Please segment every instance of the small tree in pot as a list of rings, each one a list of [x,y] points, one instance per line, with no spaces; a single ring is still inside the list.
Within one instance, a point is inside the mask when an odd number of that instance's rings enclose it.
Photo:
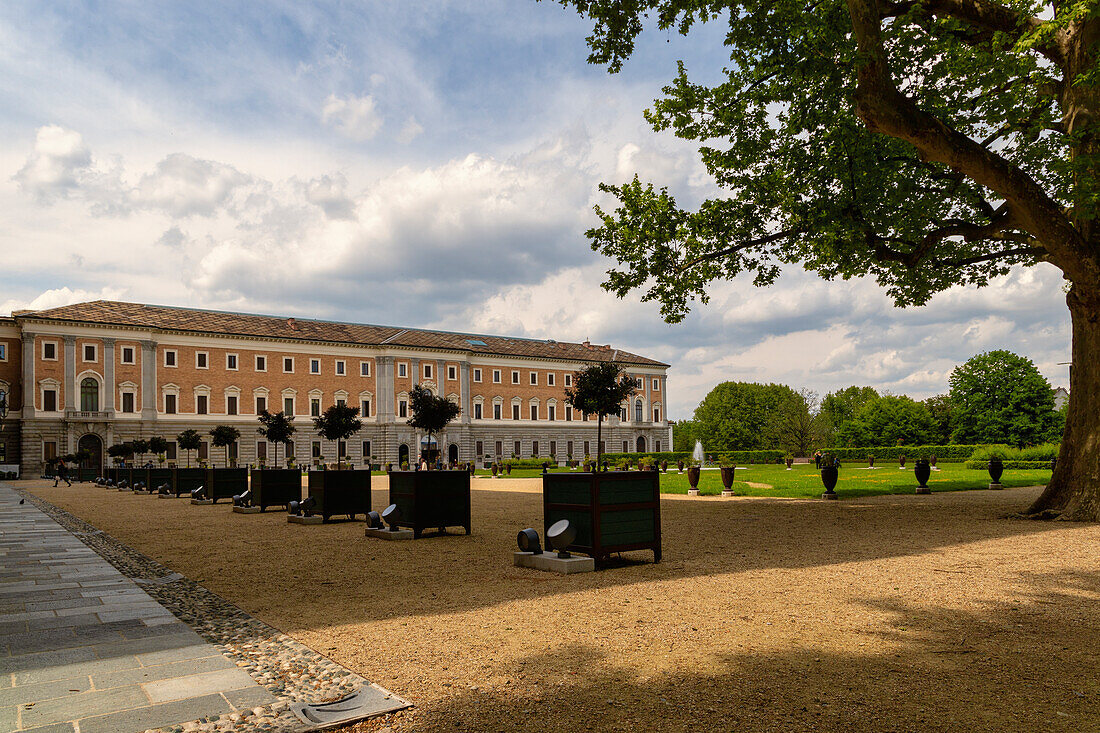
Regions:
[[[133,454],[139,457],[143,457],[145,453],[149,451],[149,444],[148,440],[142,439],[137,439],[130,442],[133,449]],[[140,463],[139,459],[138,463]]]
[[[201,436],[195,429],[186,429],[177,436],[177,444],[179,448],[187,452],[187,467],[190,468],[190,462],[191,452],[199,449],[201,445]]]
[[[229,467],[229,447],[237,441],[240,436],[240,432],[237,428],[227,425],[218,425],[211,429],[209,434],[212,436],[212,444],[216,447],[222,447],[225,451],[226,467]]]
[[[334,404],[323,412],[320,416],[313,418],[313,424],[320,437],[331,442],[345,441],[362,429],[362,422],[359,418],[359,408],[349,406],[345,404]]]
[[[596,464],[599,471],[602,455],[602,421],[606,416],[619,413],[622,402],[635,394],[636,386],[634,379],[624,374],[621,367],[616,362],[605,362],[592,365],[574,374],[571,387],[565,388],[566,401],[575,409],[584,413],[597,415],[597,453]]]
[[[114,459],[117,464],[121,464],[128,458],[134,456],[134,450],[132,444],[128,442],[123,442],[110,446],[107,450],[108,455]]]
[[[409,392],[409,405],[413,415],[408,421],[408,425],[426,432],[430,447],[433,434],[440,432],[461,413],[460,407],[444,397],[433,395],[431,391],[421,385],[417,385]]]
[[[261,427],[257,429],[259,434],[275,445],[275,460],[274,465],[278,467],[278,448],[279,444],[287,445],[296,430],[292,422],[293,418],[288,418],[283,412],[273,413],[263,410],[258,417]]]
[[[158,436],[154,436],[148,440],[148,450],[157,455],[158,463],[163,463],[165,460],[165,454],[169,446],[168,441],[162,437]]]

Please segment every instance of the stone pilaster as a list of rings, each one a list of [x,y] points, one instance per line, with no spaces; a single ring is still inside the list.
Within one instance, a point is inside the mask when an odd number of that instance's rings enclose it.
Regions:
[[[142,421],[155,421],[157,417],[157,381],[156,377],[157,359],[157,342],[151,341],[141,341],[141,369],[142,383],[141,387]]]
[[[75,358],[76,336],[66,335],[63,337],[64,371],[64,410],[75,410],[80,409],[76,400],[77,391],[76,387]]]
[[[34,372],[34,367],[36,352],[35,334],[24,333],[22,337],[22,382],[21,386],[22,398],[22,419],[26,420],[35,417],[35,396],[37,389]]]
[[[111,338],[102,339],[103,347],[104,383],[104,403],[100,408],[108,412],[108,418],[113,418],[115,414],[116,400],[115,371],[115,339]]]
[[[469,425],[472,418],[471,374],[470,366],[468,362],[462,362],[460,365],[460,403],[461,411],[460,422],[464,425]]]

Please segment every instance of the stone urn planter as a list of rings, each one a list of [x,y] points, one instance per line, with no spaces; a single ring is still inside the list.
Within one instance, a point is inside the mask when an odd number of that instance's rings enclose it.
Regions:
[[[914,473],[919,485],[916,490],[916,494],[930,494],[932,490],[928,487],[927,482],[931,473],[931,468],[928,460],[924,459],[919,459],[915,462],[914,469]]]
[[[668,464],[667,460],[662,460],[660,463],[660,469],[662,473],[666,472],[667,470]]]
[[[930,458],[930,465],[932,469],[935,469],[937,464],[937,457],[933,454]]]
[[[868,464],[869,468],[874,468],[875,458],[873,455],[872,456],[868,456]]]
[[[687,469],[687,476],[689,484],[688,496],[699,496],[699,491],[698,486],[700,475],[700,468],[696,466],[692,466]]]
[[[722,496],[725,497],[730,497],[734,496],[734,492],[732,490],[732,484],[734,480],[735,472],[735,467],[721,467],[720,470],[723,487]]]
[[[906,456],[902,455],[900,456],[899,457],[899,468],[904,468],[906,463]]]
[[[684,462],[682,461],[677,461],[677,466],[679,474],[680,473],[682,473],[684,469]]]
[[[836,465],[825,465],[820,472],[822,482],[825,488],[825,492],[822,496],[823,499],[834,500],[839,497],[834,490],[838,481],[839,474],[839,470]]]
[[[991,457],[988,463],[988,472],[992,481],[989,485],[989,489],[999,489],[1003,488],[1000,481],[1004,469],[1002,460],[998,457]]]
[[[496,464],[493,464],[491,468],[491,472],[493,477],[495,478],[497,476],[498,472],[498,468]]]
[[[785,461],[786,467],[789,471],[790,470],[792,466],[794,461],[793,458],[786,458]]]
[[[505,466],[505,468],[506,474],[510,476],[512,468],[513,467],[509,464]]]

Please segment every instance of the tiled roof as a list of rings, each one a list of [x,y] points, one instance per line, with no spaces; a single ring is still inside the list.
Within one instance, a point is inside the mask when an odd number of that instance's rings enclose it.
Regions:
[[[615,361],[626,364],[666,367],[664,363],[611,347],[532,339],[314,320],[100,300],[37,311],[15,311],[16,319],[29,318],[143,328],[158,330],[322,342],[438,349],[483,354],[596,362]]]

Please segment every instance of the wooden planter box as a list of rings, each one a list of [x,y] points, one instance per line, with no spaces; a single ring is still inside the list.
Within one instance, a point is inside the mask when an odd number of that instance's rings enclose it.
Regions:
[[[193,490],[205,485],[207,469],[198,468],[178,468],[171,471],[172,476],[171,481],[172,492],[178,497],[182,494],[189,493]]]
[[[592,556],[598,562],[604,561],[613,553],[636,550],[652,549],[656,563],[661,560],[661,539],[659,473],[651,470],[607,473],[550,473],[543,476],[544,506],[544,532],[555,522],[566,518],[577,530],[576,541],[567,549]]]
[[[316,500],[317,505],[313,512],[321,515],[326,523],[333,515],[347,515],[354,520],[356,514],[366,515],[371,509],[371,474],[369,470],[342,470],[340,471],[309,471],[308,476],[308,495]]]
[[[207,497],[215,503],[219,499],[231,499],[234,495],[243,493],[248,487],[248,470],[232,468],[208,468],[199,470],[205,471],[205,484]]]
[[[262,513],[268,506],[274,506],[278,505],[288,507],[291,501],[299,501],[302,497],[301,472],[295,469],[253,469],[251,473],[252,504],[259,507]]]
[[[389,473],[389,502],[398,506],[400,517],[396,525],[412,529],[416,538],[420,537],[424,529],[435,528],[444,529],[450,526],[462,526],[468,536],[471,531],[470,474],[465,471],[402,471]]]
[[[166,468],[150,468],[140,470],[141,477],[137,480],[146,481],[146,490],[150,492],[155,493],[158,487],[163,484],[167,484],[171,487],[173,482],[172,469]]]
[[[73,471],[73,475],[71,478],[79,482],[89,482],[94,481],[98,476],[98,469],[93,467],[88,468],[82,467],[78,467]]]

